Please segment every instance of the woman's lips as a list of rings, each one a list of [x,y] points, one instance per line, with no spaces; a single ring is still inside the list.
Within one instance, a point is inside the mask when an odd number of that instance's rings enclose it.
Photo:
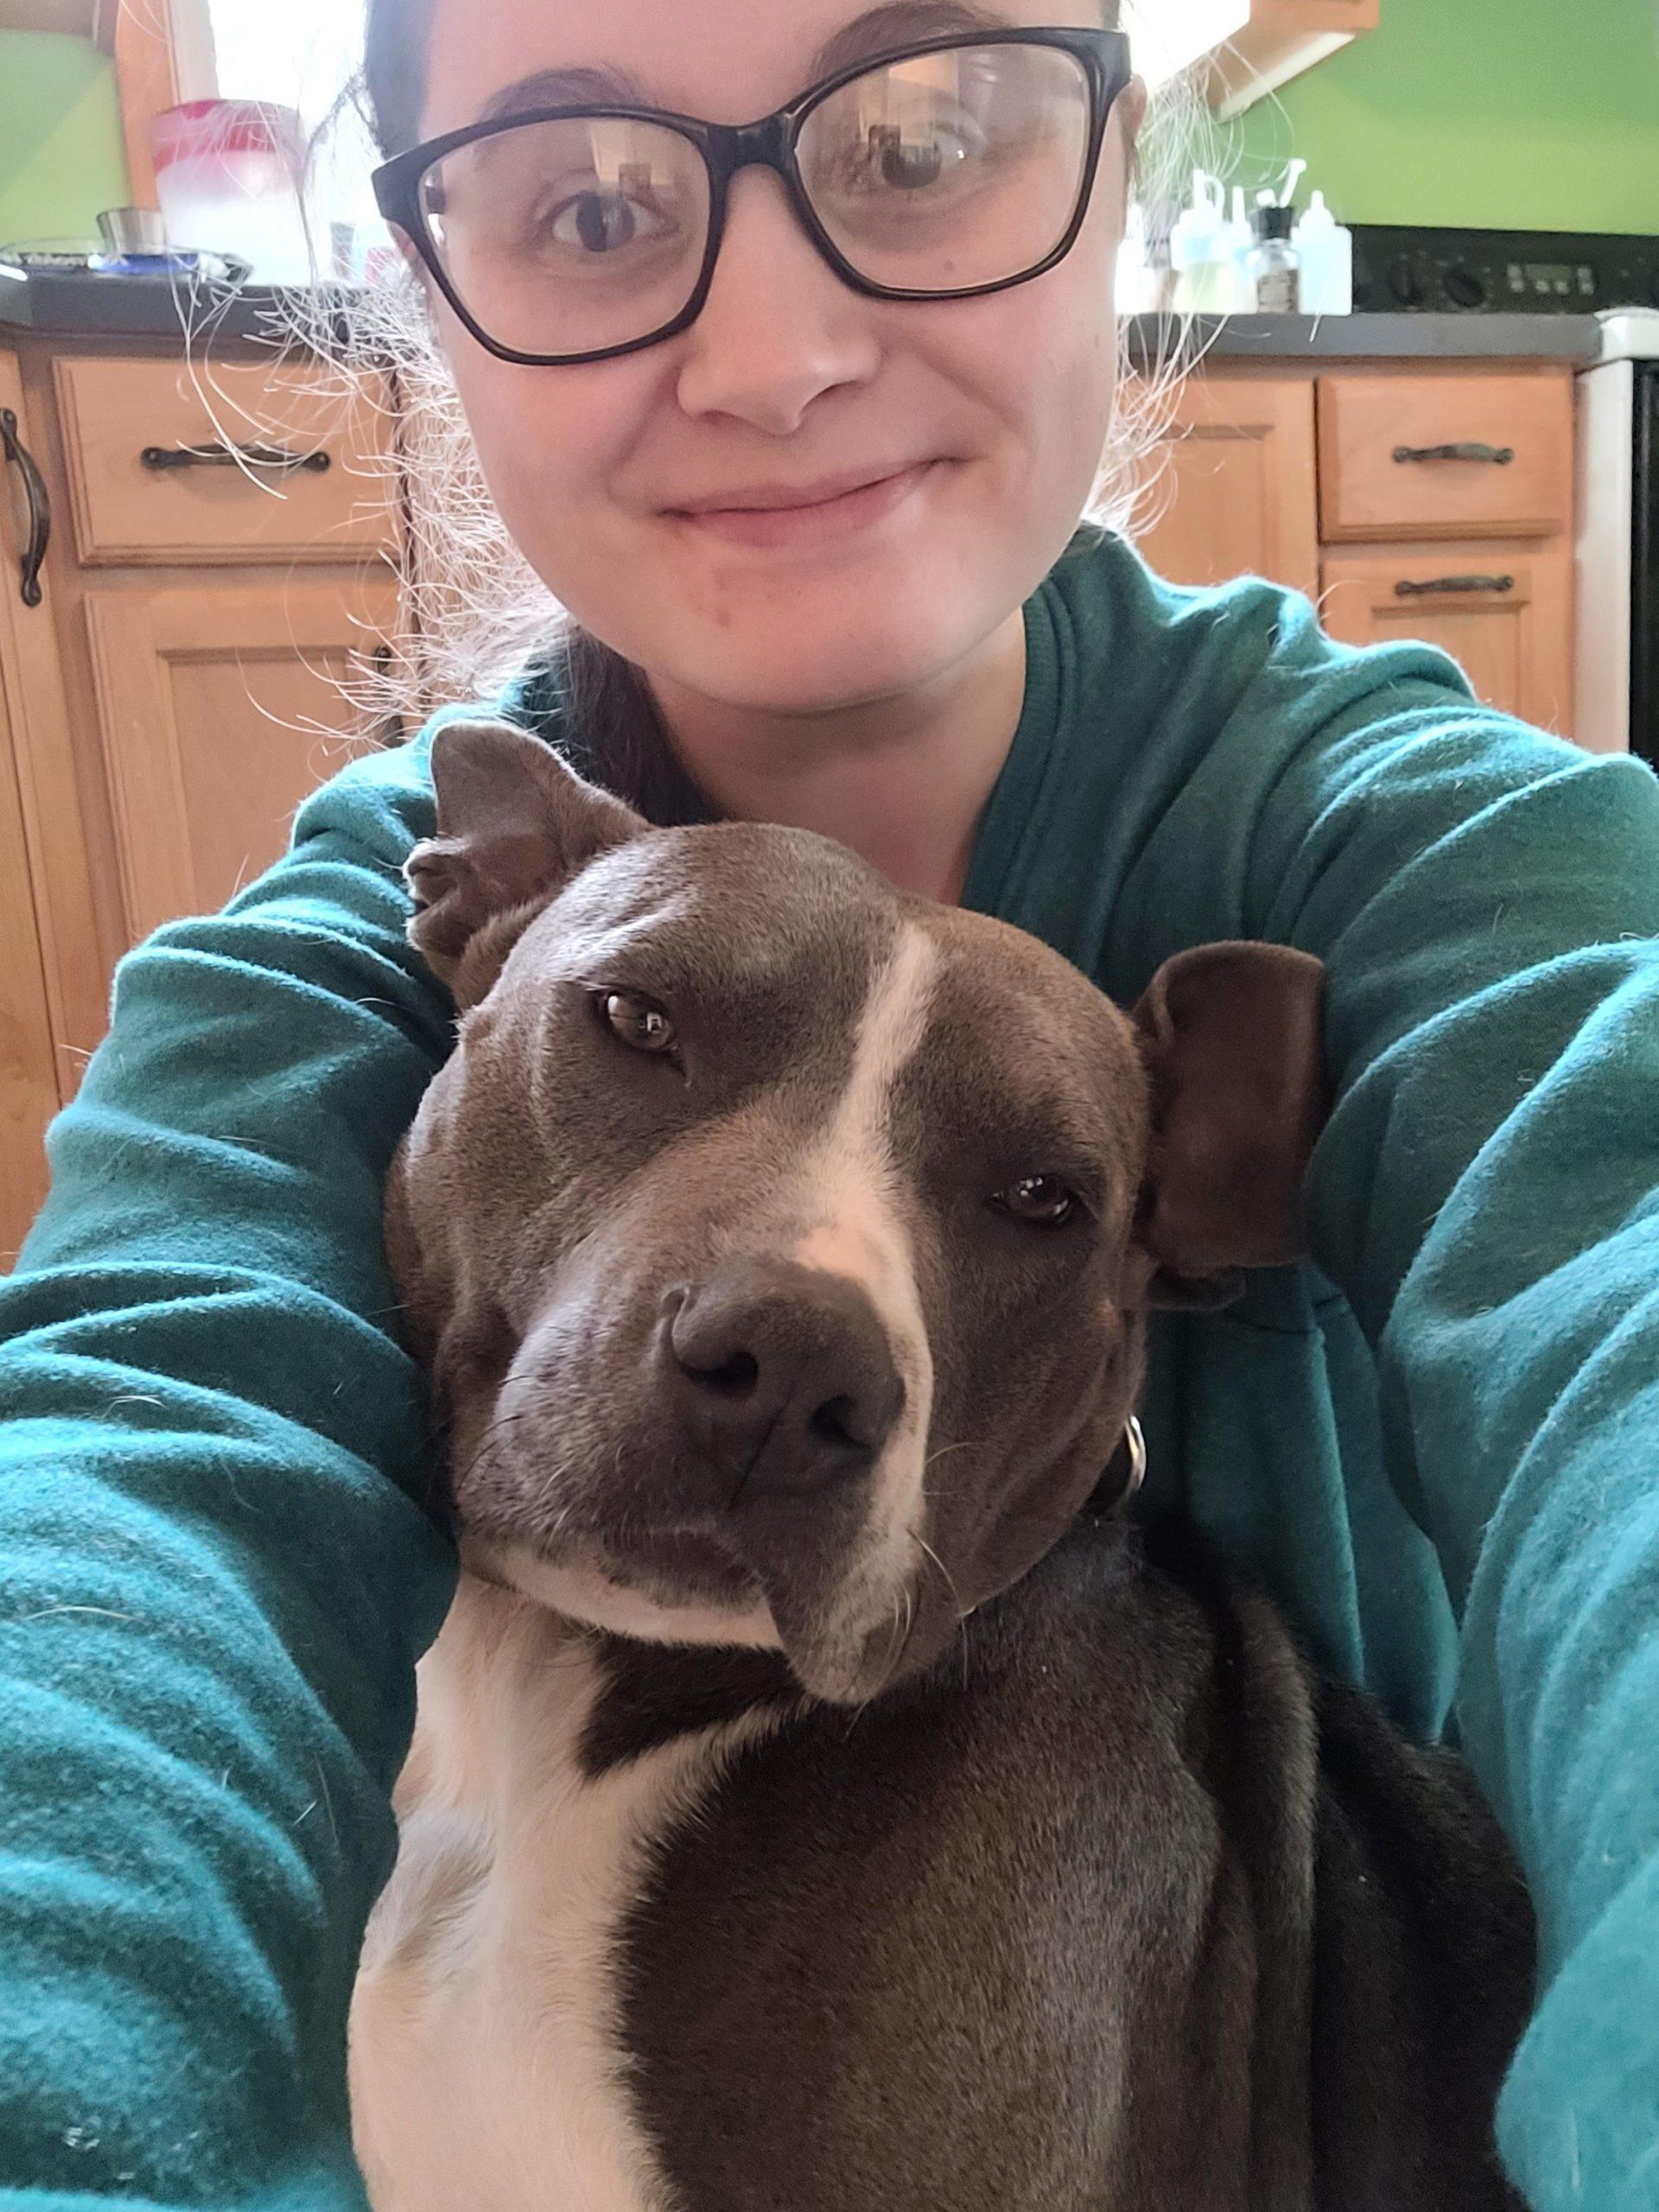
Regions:
[[[710,509],[694,514],[670,510],[671,517],[684,529],[707,532],[732,543],[764,547],[835,539],[868,526],[894,511],[917,490],[939,463],[920,463],[836,498],[807,505],[763,509]]]

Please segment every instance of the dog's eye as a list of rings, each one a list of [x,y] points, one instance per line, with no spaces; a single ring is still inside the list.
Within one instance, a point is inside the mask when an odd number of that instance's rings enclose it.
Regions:
[[[616,1036],[634,1049],[651,1054],[671,1052],[677,1041],[675,1027],[664,1009],[648,999],[626,992],[605,991],[595,994],[595,1003],[602,1018]]]
[[[1072,1217],[1079,1202],[1075,1193],[1055,1175],[1042,1174],[1024,1179],[997,1194],[995,1203],[1020,1220],[1046,1227],[1058,1226]]]

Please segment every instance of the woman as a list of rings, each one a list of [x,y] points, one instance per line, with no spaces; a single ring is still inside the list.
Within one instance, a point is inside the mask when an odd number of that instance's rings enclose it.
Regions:
[[[498,702],[667,820],[704,811],[782,820],[841,837],[905,886],[1033,928],[1127,1001],[1170,951],[1229,935],[1294,942],[1327,962],[1334,1111],[1306,1192],[1317,1268],[1263,1272],[1227,1313],[1163,1317],[1145,1411],[1154,1497],[1183,1505],[1274,1591],[1322,1661],[1375,1688],[1418,1734],[1455,1725],[1534,1881],[1542,1929],[1541,2001],[1499,2109],[1500,2147],[1535,2206],[1637,2207],[1659,2186],[1659,1496],[1652,1475],[1659,1428],[1659,787],[1638,764],[1592,760],[1478,708],[1449,662],[1413,646],[1357,654],[1326,642],[1304,601],[1253,581],[1203,594],[1166,589],[1112,536],[1079,529],[1112,415],[1110,279],[1141,97],[1090,0],[908,0],[861,16],[855,0],[613,0],[605,8],[373,0],[366,73],[384,149],[429,149],[387,177],[494,498],[526,559],[582,626],[598,700],[576,715],[555,654]],[[347,769],[301,810],[290,855],[217,918],[169,925],[122,964],[110,1034],[53,1135],[54,1190],[0,1306],[5,1572],[0,2175],[43,2190],[181,2203],[355,2204],[341,2044],[359,1936],[395,1847],[386,1796],[408,1738],[412,1669],[452,1586],[416,1379],[395,1340],[378,1221],[386,1160],[448,1044],[450,1007],[404,942],[403,857],[432,824],[426,733]],[[880,83],[823,100],[800,127],[800,197],[752,158],[731,177],[722,237],[708,217],[734,143],[607,122],[527,125],[526,107],[631,102],[733,124],[893,52]],[[512,126],[433,154],[429,141],[485,121]]]

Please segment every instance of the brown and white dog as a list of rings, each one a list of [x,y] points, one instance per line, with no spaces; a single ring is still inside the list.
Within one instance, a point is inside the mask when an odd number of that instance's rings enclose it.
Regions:
[[[1491,2109],[1533,1988],[1532,1916],[1501,1833],[1454,1757],[1408,1745],[1363,1695],[1319,1681],[1267,1601],[1217,1571],[1185,1536],[1115,1511],[1151,1302],[1224,1300],[1244,1268],[1295,1257],[1300,1177],[1322,1117],[1318,963],[1283,947],[1211,945],[1169,962],[1128,1016],[1049,949],[1002,923],[902,894],[842,847],[809,834],[738,823],[656,831],[509,724],[451,724],[433,742],[439,833],[411,855],[412,938],[455,994],[460,1039],[394,1163],[388,1240],[413,1347],[430,1369],[462,1554],[456,1604],[420,1672],[417,1732],[397,1793],[400,1856],[369,1928],[352,2019],[353,2124],[377,2212],[1478,2212],[1516,2203],[1491,2149]]]

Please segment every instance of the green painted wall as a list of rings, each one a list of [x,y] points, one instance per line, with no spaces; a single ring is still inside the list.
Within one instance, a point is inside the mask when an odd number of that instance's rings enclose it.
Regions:
[[[1659,232],[1659,0],[1383,0],[1383,27],[1251,112],[1236,131],[1239,178],[1251,181],[1297,151],[1344,218],[1361,221]],[[0,241],[42,237],[95,238],[98,210],[126,202],[128,188],[111,64],[82,41],[48,34],[0,30]]]
[[[0,29],[0,244],[48,238],[98,242],[97,215],[100,210],[127,204],[130,191],[112,62],[84,40],[54,34]]]
[[[1240,181],[1298,153],[1310,162],[1305,190],[1318,184],[1345,220],[1659,233],[1659,0],[1382,0],[1382,28],[1324,63],[1243,119]]]

